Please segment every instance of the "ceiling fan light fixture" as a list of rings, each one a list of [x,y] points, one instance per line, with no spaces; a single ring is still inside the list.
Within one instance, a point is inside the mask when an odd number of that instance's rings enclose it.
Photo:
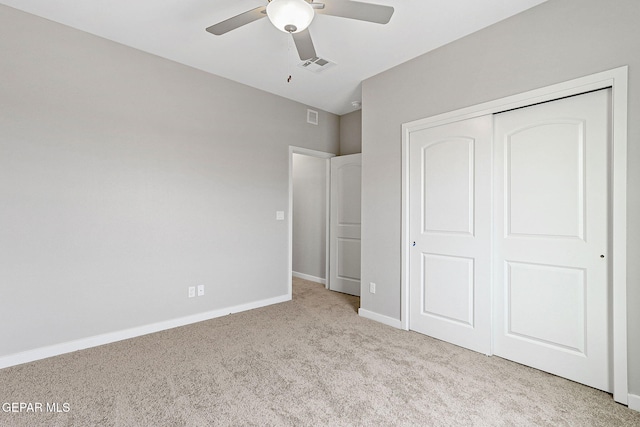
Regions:
[[[297,33],[306,29],[310,24],[314,17],[314,11],[311,5],[306,0],[271,0],[266,9],[267,15],[269,19],[275,27],[284,32],[291,33]]]

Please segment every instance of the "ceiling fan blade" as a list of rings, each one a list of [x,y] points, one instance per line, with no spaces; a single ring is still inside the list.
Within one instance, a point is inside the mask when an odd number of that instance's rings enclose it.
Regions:
[[[258,7],[225,20],[206,28],[206,31],[216,35],[221,35],[257,20],[266,16],[265,12],[266,8],[265,6]]]
[[[377,23],[381,24],[385,24],[389,22],[394,12],[394,8],[389,6],[351,1],[344,1],[334,0],[326,4],[324,8],[315,10],[317,13],[365,21]]]
[[[300,32],[292,34],[299,56],[301,60],[305,60],[313,58],[317,56],[308,28]]]

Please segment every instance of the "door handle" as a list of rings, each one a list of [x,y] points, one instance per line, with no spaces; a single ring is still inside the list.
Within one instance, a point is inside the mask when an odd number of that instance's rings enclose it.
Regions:
[[[414,241],[413,240],[412,246],[415,247],[416,246],[416,242]]]

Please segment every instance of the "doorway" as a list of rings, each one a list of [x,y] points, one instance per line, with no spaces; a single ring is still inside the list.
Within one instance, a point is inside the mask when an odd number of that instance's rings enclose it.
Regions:
[[[298,147],[289,146],[289,210],[288,214],[289,230],[289,253],[288,282],[289,296],[292,292],[292,276],[324,284],[328,288],[329,266],[329,247],[328,243],[329,229],[330,171],[330,160],[334,154]],[[295,264],[294,261],[294,247],[295,249]]]
[[[292,276],[324,284],[327,289],[356,296],[360,296],[360,228],[361,154],[338,156],[328,153],[297,147],[290,147],[289,155],[289,295],[292,295]]]
[[[293,231],[292,276],[326,285],[327,281],[326,271],[327,241],[327,180],[326,159],[317,157],[293,153]]]

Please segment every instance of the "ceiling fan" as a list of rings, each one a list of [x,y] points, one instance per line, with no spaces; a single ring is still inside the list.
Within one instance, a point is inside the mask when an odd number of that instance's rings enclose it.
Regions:
[[[208,27],[206,31],[215,35],[221,35],[240,27],[267,16],[273,25],[280,30],[291,34],[301,60],[307,60],[317,57],[313,43],[308,28],[316,13],[341,17],[382,24],[388,23],[394,11],[393,7],[368,3],[340,0],[332,0],[327,4],[315,2],[314,0],[268,0],[268,5],[258,7],[225,20]]]

